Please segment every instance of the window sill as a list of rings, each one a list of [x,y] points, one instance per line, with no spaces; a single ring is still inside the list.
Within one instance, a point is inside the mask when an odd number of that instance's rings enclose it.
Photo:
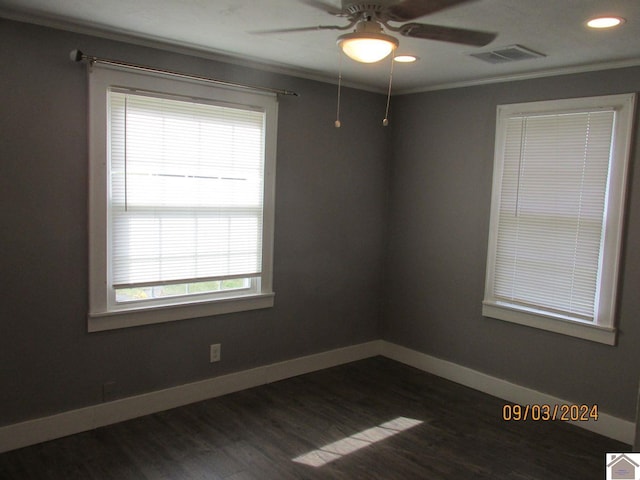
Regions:
[[[145,325],[195,318],[225,314],[258,309],[269,308],[274,305],[274,293],[260,294],[195,303],[149,307],[141,307],[120,311],[89,313],[88,318],[88,332],[95,332]]]
[[[615,346],[616,342],[616,332],[615,328],[602,327],[578,320],[571,320],[522,308],[517,308],[511,305],[485,301],[483,304],[482,312],[483,316],[501,320],[579,338],[608,345]]]

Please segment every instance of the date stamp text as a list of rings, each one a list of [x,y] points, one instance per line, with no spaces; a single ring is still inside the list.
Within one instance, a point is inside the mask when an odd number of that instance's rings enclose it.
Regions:
[[[525,405],[511,404],[505,404],[502,409],[502,419],[505,421],[525,421],[529,420],[536,421],[553,421],[557,420],[562,421],[598,421],[598,405],[576,404],[529,404]]]

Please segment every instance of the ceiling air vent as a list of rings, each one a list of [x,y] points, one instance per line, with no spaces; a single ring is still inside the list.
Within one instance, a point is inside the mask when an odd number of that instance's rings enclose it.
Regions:
[[[496,64],[511,62],[536,58],[545,57],[546,55],[536,52],[519,45],[514,45],[506,47],[500,49],[487,52],[473,53],[469,55],[489,63]]]

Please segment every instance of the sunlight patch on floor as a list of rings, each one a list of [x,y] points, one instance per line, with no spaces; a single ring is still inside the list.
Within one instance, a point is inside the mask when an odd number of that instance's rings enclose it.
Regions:
[[[343,439],[337,441],[297,457],[292,461],[314,467],[320,467],[349,454],[407,430],[424,422],[419,420],[403,417],[398,418],[369,429],[362,431]]]

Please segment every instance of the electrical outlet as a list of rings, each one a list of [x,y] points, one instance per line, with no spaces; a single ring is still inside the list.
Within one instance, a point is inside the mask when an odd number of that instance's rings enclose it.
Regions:
[[[211,363],[220,361],[221,353],[221,344],[211,344],[210,347],[210,361]]]

